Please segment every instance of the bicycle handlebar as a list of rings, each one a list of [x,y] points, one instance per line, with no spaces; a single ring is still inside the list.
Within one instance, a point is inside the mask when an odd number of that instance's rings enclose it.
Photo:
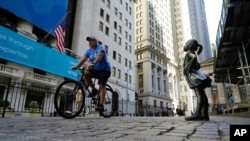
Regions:
[[[86,67],[77,67],[79,68],[75,67],[70,68],[73,70],[79,70],[83,73],[85,71]]]

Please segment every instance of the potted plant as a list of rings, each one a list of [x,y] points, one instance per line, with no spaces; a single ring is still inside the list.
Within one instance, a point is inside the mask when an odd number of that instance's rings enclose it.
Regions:
[[[0,99],[0,112],[3,112],[4,108],[5,105],[5,117],[14,117],[14,112],[15,112],[14,108],[11,108],[10,103],[8,100],[4,100]]]
[[[5,108],[6,107],[10,106],[10,102],[5,100],[0,99],[0,107],[4,107],[4,103],[5,104]]]
[[[33,112],[37,112],[38,104],[38,102],[36,101],[31,101],[29,104],[29,106],[30,110],[28,111]],[[38,109],[38,111],[39,111],[39,110]]]
[[[24,117],[41,117],[41,111],[40,113],[38,102],[34,100],[35,101],[30,101],[28,105],[29,106],[28,109],[29,107],[29,112],[23,112],[22,115]]]

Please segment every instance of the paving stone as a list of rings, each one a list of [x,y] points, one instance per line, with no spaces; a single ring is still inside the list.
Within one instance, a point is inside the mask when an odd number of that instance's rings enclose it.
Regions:
[[[175,141],[229,141],[229,130],[231,124],[250,124],[250,118],[231,117],[223,116],[211,116],[209,121],[185,121],[183,117],[113,117],[109,118],[95,117],[79,117],[71,120],[58,117],[22,118],[24,117],[6,118],[0,118],[0,140],[3,141],[71,141],[141,141],[164,141],[168,140]]]

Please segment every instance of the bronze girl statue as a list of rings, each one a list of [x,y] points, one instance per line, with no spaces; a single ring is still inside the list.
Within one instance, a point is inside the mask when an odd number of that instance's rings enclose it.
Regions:
[[[187,52],[184,59],[183,68],[184,68],[183,72],[188,85],[189,85],[190,89],[193,89],[197,98],[197,103],[196,110],[193,115],[189,116],[190,117],[185,117],[185,120],[189,121],[190,120],[209,120],[208,109],[208,99],[205,93],[204,88],[209,87],[211,87],[211,80],[208,76],[204,74],[205,78],[206,79],[202,79],[200,83],[196,83],[194,79],[195,78],[192,78],[190,74],[193,73],[194,73],[200,69],[200,65],[198,61],[197,62],[196,50],[198,55],[202,52],[202,45],[199,44],[196,40],[192,39],[187,41],[184,47],[184,51]]]

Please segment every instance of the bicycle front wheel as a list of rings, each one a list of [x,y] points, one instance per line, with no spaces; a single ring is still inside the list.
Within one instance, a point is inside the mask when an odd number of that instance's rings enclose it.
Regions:
[[[79,82],[72,80],[67,80],[63,82],[57,87],[54,97],[54,105],[57,112],[61,117],[68,119],[70,119],[74,118],[80,114],[83,109],[85,102],[85,92],[81,86]]]

